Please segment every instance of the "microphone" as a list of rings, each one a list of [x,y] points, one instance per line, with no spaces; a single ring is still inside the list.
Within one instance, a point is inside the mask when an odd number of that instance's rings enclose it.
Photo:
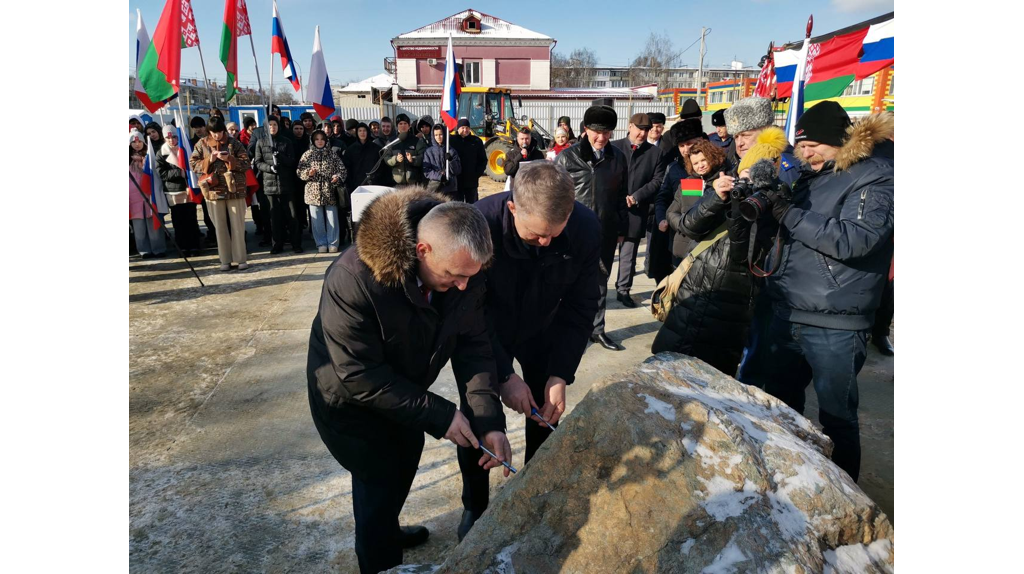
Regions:
[[[402,141],[402,140],[397,138],[388,143],[382,148],[381,152],[383,152],[396,145]]]
[[[776,179],[776,169],[774,163],[767,159],[761,159],[755,163],[750,169],[749,174],[752,186],[756,189],[765,189],[774,187]]]

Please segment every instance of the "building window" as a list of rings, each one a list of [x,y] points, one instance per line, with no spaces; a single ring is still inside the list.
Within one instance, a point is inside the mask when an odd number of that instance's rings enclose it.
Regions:
[[[466,85],[481,85],[481,61],[463,61],[463,74]]]
[[[854,82],[843,91],[843,96],[867,96],[872,94],[874,86],[874,77],[872,76],[855,82]]]
[[[722,101],[722,93],[721,91],[717,91],[711,94],[711,103],[721,103]]]
[[[611,82],[611,87],[614,88],[619,88],[626,87],[626,81],[622,80],[616,80]]]
[[[609,77],[610,75],[610,70],[600,70],[596,73],[598,77]]]

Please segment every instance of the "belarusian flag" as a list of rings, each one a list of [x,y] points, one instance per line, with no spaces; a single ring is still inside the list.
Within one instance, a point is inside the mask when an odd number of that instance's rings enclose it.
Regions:
[[[824,42],[811,44],[808,51],[804,81],[804,101],[813,101],[840,96],[847,87],[853,82],[859,61],[863,41],[870,28],[866,27],[847,34],[836,36]]]
[[[703,195],[704,181],[700,178],[685,178],[680,180],[680,194],[685,197],[700,197]]]
[[[245,0],[225,0],[225,7],[220,48],[220,58],[227,72],[226,98],[227,102],[234,97],[238,89],[237,70],[237,38],[251,33]]]
[[[181,54],[181,0],[166,0],[165,6],[155,30],[153,38],[142,62],[138,67],[138,78],[150,100],[154,102],[168,99],[177,94],[179,89]]]

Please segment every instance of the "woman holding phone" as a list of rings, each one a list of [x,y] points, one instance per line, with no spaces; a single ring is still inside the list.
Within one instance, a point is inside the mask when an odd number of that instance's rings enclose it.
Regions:
[[[198,177],[200,188],[213,213],[221,271],[229,271],[234,264],[241,270],[247,269],[244,227],[246,187],[245,175],[249,165],[249,157],[244,147],[235,139],[229,138],[223,118],[215,116],[210,119],[207,129],[207,136],[197,141],[190,160],[191,167]]]

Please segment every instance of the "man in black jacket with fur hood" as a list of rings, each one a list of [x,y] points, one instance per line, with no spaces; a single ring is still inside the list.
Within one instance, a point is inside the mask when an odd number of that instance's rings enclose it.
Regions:
[[[313,421],[329,451],[351,473],[355,524],[355,548],[362,574],[376,573],[402,563],[402,549],[424,542],[429,534],[424,527],[399,527],[398,517],[413,482],[424,443],[423,432],[475,450],[481,442],[499,457],[480,456],[476,463],[488,470],[511,458],[503,412],[495,388],[495,362],[484,315],[484,277],[478,272],[492,258],[493,248],[487,223],[476,208],[414,187],[383,194],[365,208],[355,244],[328,267],[318,313],[312,325],[307,366],[308,391]],[[461,411],[451,402],[427,390],[450,358],[459,390]]]
[[[770,191],[772,217],[783,227],[781,254],[769,253],[765,270],[777,269],[765,282],[773,314],[767,329],[766,348],[771,348],[765,390],[803,413],[806,387],[812,382],[818,398],[820,420],[824,433],[834,441],[833,461],[857,481],[860,463],[857,376],[866,358],[866,340],[886,283],[893,252],[894,206],[894,174],[892,161],[874,154],[875,146],[890,139],[894,132],[893,116],[888,113],[869,115],[852,125],[846,111],[835,102],[824,101],[807,110],[796,124],[798,155],[805,163],[789,197],[782,185],[779,192]]]
[[[608,145],[617,122],[617,115],[614,109],[608,106],[595,105],[588,108],[584,116],[584,138],[558,155],[554,163],[564,167],[574,182],[576,200],[596,212],[602,228],[600,253],[601,265],[599,284],[601,294],[591,340],[610,350],[624,350],[623,346],[610,338],[605,332],[605,315],[608,281],[619,234],[620,222],[625,219],[626,199],[628,188],[628,161],[624,154],[614,146]]]

